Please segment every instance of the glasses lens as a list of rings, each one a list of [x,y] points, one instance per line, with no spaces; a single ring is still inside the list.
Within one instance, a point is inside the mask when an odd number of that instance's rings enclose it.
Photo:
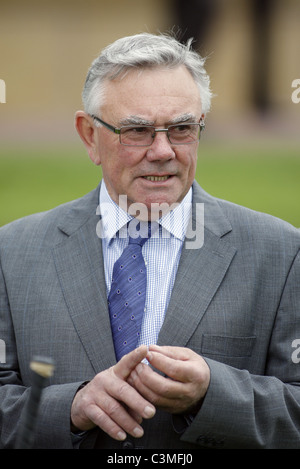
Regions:
[[[170,126],[168,131],[169,137],[170,142],[174,144],[187,144],[195,142],[200,139],[200,125],[197,123],[192,123],[188,124],[181,124]]]
[[[125,126],[120,128],[120,140],[121,144],[131,146],[150,146],[154,140],[156,129],[152,126]],[[200,140],[200,124],[196,123],[189,123],[187,124],[170,125],[168,129],[157,129],[157,131],[167,131],[170,143],[175,145],[186,144],[190,144]]]
[[[136,127],[122,127],[120,130],[120,140],[123,145],[138,146],[147,146],[152,144],[155,131],[155,127],[145,126],[138,126]]]

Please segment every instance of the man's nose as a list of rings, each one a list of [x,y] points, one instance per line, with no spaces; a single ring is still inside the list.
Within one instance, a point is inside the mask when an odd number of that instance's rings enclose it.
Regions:
[[[147,157],[151,160],[155,160],[172,159],[176,157],[173,147],[168,138],[166,131],[156,131],[153,143],[149,148],[147,152]]]

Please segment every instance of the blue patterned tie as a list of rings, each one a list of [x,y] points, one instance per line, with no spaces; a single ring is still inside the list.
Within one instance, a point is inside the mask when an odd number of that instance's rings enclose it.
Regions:
[[[124,355],[128,353],[136,347],[140,335],[145,305],[147,280],[145,263],[142,253],[142,247],[149,237],[143,237],[139,236],[136,238],[129,237],[129,243],[118,260],[114,263],[111,288],[108,298],[108,303],[112,330],[117,361]],[[150,233],[151,222],[148,225],[148,236]]]

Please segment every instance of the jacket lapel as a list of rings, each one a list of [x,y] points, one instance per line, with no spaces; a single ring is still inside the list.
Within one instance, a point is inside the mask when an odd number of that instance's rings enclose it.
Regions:
[[[202,246],[197,249],[191,249],[187,243],[183,247],[180,262],[170,302],[158,340],[159,345],[169,344],[170,345],[185,346],[200,322],[217,290],[222,282],[225,275],[236,252],[236,248],[232,246],[224,239],[224,235],[231,231],[231,226],[228,220],[222,213],[217,201],[204,192],[198,185],[194,183],[193,190],[193,224],[196,230],[204,230],[204,241]],[[204,228],[196,215],[196,203],[204,203]]]
[[[115,355],[113,343],[110,331],[110,324],[107,304],[105,279],[103,267],[102,247],[101,240],[96,234],[97,224],[100,219],[96,212],[98,201],[98,190],[93,192],[89,200],[85,200],[86,204],[73,207],[60,229],[66,235],[63,242],[54,247],[53,252],[57,273],[67,306],[77,333],[96,373],[111,366],[115,363]]]
[[[101,239],[97,235],[97,224],[101,218],[96,214],[98,203],[99,188],[76,203],[64,221],[59,227],[65,236],[62,242],[53,248],[53,252],[57,273],[67,306],[75,328],[96,373],[115,364],[115,355],[112,337],[107,303]],[[197,249],[190,249],[188,243],[184,245],[172,295],[163,325],[158,338],[158,344],[185,346],[196,328],[220,285],[237,250],[225,240],[224,235],[231,231],[231,225],[222,213],[216,200],[204,192],[196,183],[193,189],[193,224],[197,230],[203,229],[196,215],[196,203],[204,203],[205,224],[204,229],[204,245]]]

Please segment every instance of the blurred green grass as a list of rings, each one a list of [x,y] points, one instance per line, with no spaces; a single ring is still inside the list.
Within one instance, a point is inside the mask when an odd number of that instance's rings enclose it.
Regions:
[[[206,191],[216,196],[281,218],[300,228],[300,212],[299,208],[300,192],[299,176],[300,172],[300,160],[299,149],[280,145],[271,148],[267,145],[257,146],[253,148],[245,146],[233,146],[203,141],[200,146],[196,179]],[[83,148],[79,145],[75,147],[47,147],[43,144],[39,147],[23,149],[10,147],[0,149],[0,226],[13,220],[35,212],[44,211],[70,200],[80,197],[94,188],[101,178],[101,168],[94,166]]]

